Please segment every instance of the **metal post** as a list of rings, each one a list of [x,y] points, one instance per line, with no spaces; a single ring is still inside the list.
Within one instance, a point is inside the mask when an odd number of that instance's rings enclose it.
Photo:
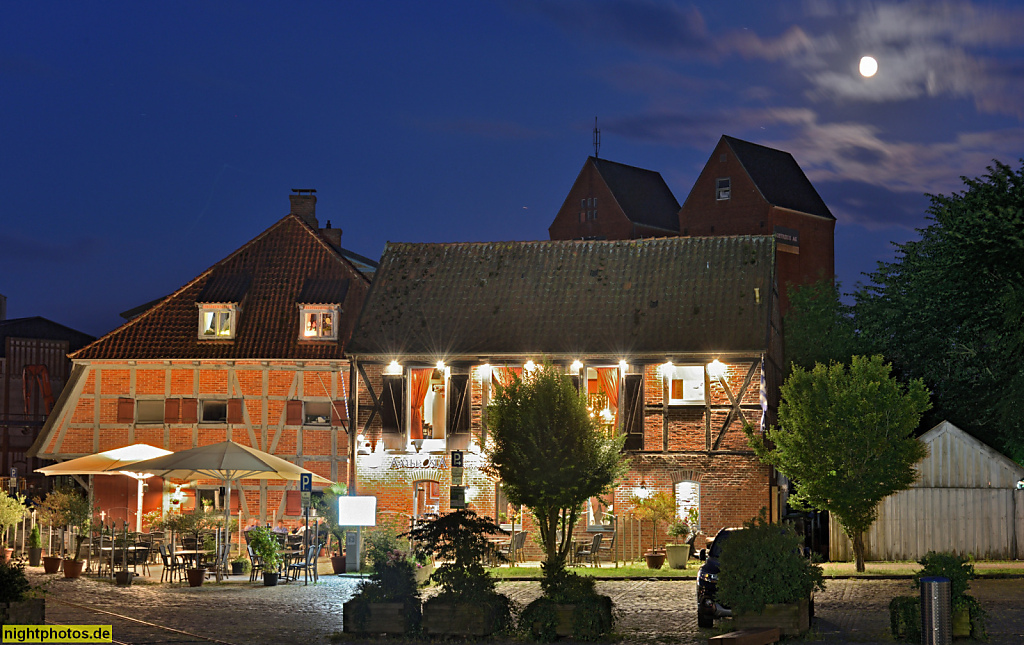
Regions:
[[[923,645],[950,645],[952,641],[951,606],[951,600],[950,579],[943,577],[929,577],[920,579],[921,587],[921,629]]]

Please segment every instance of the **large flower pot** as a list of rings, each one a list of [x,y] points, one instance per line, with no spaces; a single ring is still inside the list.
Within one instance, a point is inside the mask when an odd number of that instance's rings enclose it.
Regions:
[[[424,565],[417,564],[415,570],[415,579],[418,586],[425,586],[429,580],[430,575],[432,574],[434,569],[432,561]]]
[[[117,571],[114,577],[116,586],[131,586],[133,579],[135,575],[133,572],[125,571]]]
[[[666,557],[666,553],[654,552],[649,551],[644,554],[644,557],[648,568],[657,570],[661,569],[664,564]]]
[[[12,559],[14,548],[4,548],[0,550],[0,563],[6,562],[10,562]]]
[[[963,606],[957,608],[952,611],[952,636],[955,638],[967,638],[971,636],[971,627],[970,612],[968,607]]]
[[[371,603],[360,600],[351,600],[343,605],[343,631],[347,633],[370,634],[403,634],[415,632],[419,627],[421,619],[421,606],[418,599],[412,599],[406,602]]]
[[[205,578],[206,572],[205,568],[186,569],[186,576],[190,587],[197,587],[202,585]]]
[[[41,547],[29,547],[29,565],[35,567],[40,566],[41,558],[43,550]]]
[[[277,572],[264,572],[263,575],[264,582],[264,586],[277,586],[280,574]]]
[[[243,562],[231,562],[232,575],[240,575],[244,573],[245,563]]]
[[[55,574],[60,571],[63,560],[61,557],[55,556],[48,556],[42,558],[43,569],[45,574]]]
[[[668,565],[670,569],[686,569],[690,546],[684,544],[682,545],[669,545],[665,548]]]
[[[425,632],[430,636],[465,637],[485,637],[494,633],[504,626],[504,621],[498,614],[498,608],[494,603],[476,602],[448,603],[430,600],[423,605],[422,625]]]
[[[332,555],[330,558],[331,565],[333,569],[333,574],[340,574],[345,573],[346,559],[344,555]]]
[[[64,559],[62,565],[63,567],[64,577],[70,579],[76,579],[80,577],[84,563],[85,562],[73,559]]]
[[[777,627],[781,630],[783,635],[789,636],[800,635],[809,629],[810,618],[808,598],[794,603],[778,604],[768,604],[761,613],[737,613],[734,617],[734,626],[738,629],[748,629]]]
[[[0,603],[0,625],[42,625],[45,621],[45,598],[32,598],[16,602],[6,603]]]

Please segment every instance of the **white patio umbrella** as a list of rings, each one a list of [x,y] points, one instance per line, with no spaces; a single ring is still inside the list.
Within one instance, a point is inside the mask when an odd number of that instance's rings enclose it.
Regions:
[[[229,523],[231,483],[236,480],[255,479],[298,481],[303,473],[312,473],[314,483],[331,484],[329,480],[272,454],[231,441],[207,445],[136,463],[132,467],[167,478],[185,480],[212,479],[221,481],[226,489],[225,514],[225,530]]]
[[[122,474],[134,478],[137,482],[137,498],[136,531],[141,532],[142,501],[144,480],[154,475],[154,473],[136,469],[133,465],[141,461],[171,454],[171,451],[146,444],[134,444],[123,447],[85,456],[37,469],[35,470],[48,476],[67,475],[115,475]]]

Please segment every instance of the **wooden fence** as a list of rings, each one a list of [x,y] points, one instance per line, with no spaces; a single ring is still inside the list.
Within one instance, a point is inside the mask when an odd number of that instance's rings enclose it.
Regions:
[[[1004,560],[1024,559],[1024,491],[1004,488],[929,488],[911,488],[890,496],[880,504],[878,518],[865,535],[865,557],[869,560],[917,560],[929,551],[950,552],[982,559]],[[852,544],[834,517],[830,523],[830,559],[834,561],[853,560]]]

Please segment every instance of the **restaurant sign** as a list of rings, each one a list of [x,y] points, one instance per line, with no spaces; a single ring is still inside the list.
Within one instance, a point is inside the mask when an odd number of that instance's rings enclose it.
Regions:
[[[443,455],[417,456],[414,455],[410,456],[395,456],[392,460],[389,470],[415,469],[425,468],[434,469],[443,469],[445,466],[445,460]]]

